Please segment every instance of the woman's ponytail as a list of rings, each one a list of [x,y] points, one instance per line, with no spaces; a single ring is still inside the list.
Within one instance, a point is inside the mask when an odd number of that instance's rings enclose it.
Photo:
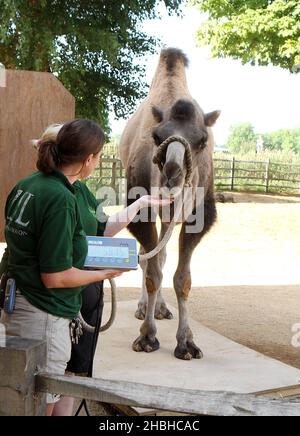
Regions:
[[[63,126],[62,124],[51,124],[45,131],[42,135],[40,139],[33,140],[32,144],[38,151],[38,157],[36,165],[38,170],[48,175],[59,166],[60,160],[57,143],[57,137],[59,132]]]
[[[59,157],[56,140],[50,139],[43,141],[42,139],[38,141],[38,150],[37,169],[45,174],[49,174],[58,167],[59,163]]]
[[[80,119],[76,119],[62,125],[56,124],[49,126],[43,134],[40,139],[32,141],[33,146],[38,150],[37,169],[47,175],[51,174],[53,170],[60,170],[60,168],[77,163],[83,163],[91,154],[95,156],[99,153],[103,147],[105,140],[105,134],[99,125],[91,120]]]

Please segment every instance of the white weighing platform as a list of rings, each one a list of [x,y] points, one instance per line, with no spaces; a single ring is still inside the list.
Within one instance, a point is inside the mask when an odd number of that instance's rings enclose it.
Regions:
[[[170,308],[175,316],[173,320],[157,321],[158,335],[161,347],[158,351],[149,354],[134,352],[131,347],[134,340],[138,337],[141,321],[137,320],[134,315],[137,305],[135,301],[119,302],[115,324],[108,331],[101,334],[95,359],[94,376],[105,379],[138,382],[153,385],[213,391],[226,391],[238,393],[273,393],[282,396],[300,396],[300,370],[294,368],[256,352],[246,347],[234,342],[191,319],[190,323],[194,334],[195,343],[201,348],[204,354],[204,359],[200,360],[184,361],[176,359],[173,354],[176,343],[176,336],[178,317],[176,309]],[[111,305],[107,303],[105,308],[104,323],[107,318]]]

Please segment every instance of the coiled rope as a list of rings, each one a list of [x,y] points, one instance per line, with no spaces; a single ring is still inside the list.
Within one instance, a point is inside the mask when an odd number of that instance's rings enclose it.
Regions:
[[[185,148],[185,155],[186,167],[187,171],[185,179],[185,187],[190,187],[192,182],[193,167],[192,158],[192,153],[190,143],[184,138],[180,136],[171,136],[164,141],[158,148],[157,152],[153,159],[153,163],[159,166],[160,171],[162,171],[164,166],[167,149],[170,144],[174,142],[178,142],[182,144]]]
[[[109,329],[112,325],[115,319],[116,315],[117,306],[116,289],[116,283],[114,279],[110,279],[109,281],[111,286],[111,313],[110,317],[108,321],[105,325],[100,328],[99,332],[103,332]],[[84,330],[90,333],[94,333],[95,331],[95,327],[90,325],[87,323],[85,321],[80,313],[78,317],[80,320],[83,330]]]
[[[192,161],[192,154],[191,147],[188,141],[184,138],[180,136],[171,136],[164,141],[158,148],[157,152],[153,159],[153,163],[158,165],[161,172],[164,166],[165,158],[168,146],[174,142],[178,142],[182,144],[185,148],[185,159],[187,172],[186,174],[184,188],[188,188],[191,187],[192,183],[193,166]],[[150,252],[143,254],[139,256],[140,261],[145,261],[150,259],[157,255],[167,244],[169,242],[178,219],[182,211],[181,205],[179,204],[177,209],[171,222],[166,233],[155,249]],[[188,194],[188,189],[184,189],[184,195],[183,204],[184,204]]]
[[[171,136],[164,141],[158,148],[157,152],[153,159],[153,163],[157,164],[161,172],[163,170],[167,149],[170,144],[174,142],[180,142],[185,148],[185,152],[186,174],[184,188],[190,188],[192,185],[193,168],[191,147],[188,141],[184,138],[180,136]],[[179,204],[166,233],[155,249],[145,254],[139,254],[139,262],[148,260],[154,257],[166,246],[170,239],[182,210],[181,204]],[[109,320],[100,330],[100,332],[108,330],[114,322],[116,315],[117,302],[116,295],[116,285],[115,280],[111,279],[110,282],[111,286],[112,306],[111,314]],[[91,326],[85,322],[81,314],[79,316],[83,329],[91,333],[94,333],[96,327]],[[183,205],[185,202],[189,191],[188,189],[184,189],[184,194]]]

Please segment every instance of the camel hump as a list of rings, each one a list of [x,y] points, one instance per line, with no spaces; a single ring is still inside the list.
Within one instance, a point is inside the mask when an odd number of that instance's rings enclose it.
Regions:
[[[177,48],[165,48],[167,49],[163,49],[161,53],[160,60],[166,64],[167,70],[170,74],[174,71],[176,67],[178,62],[183,62],[183,63],[186,68],[189,64],[189,60],[185,53],[181,50]]]

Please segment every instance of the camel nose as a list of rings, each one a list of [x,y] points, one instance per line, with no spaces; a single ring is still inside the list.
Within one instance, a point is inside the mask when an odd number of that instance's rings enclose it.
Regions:
[[[169,161],[168,163],[167,161],[164,167],[164,171],[163,171],[166,178],[166,185],[165,185],[168,189],[172,189],[179,185],[182,177],[183,175],[182,170],[178,163],[176,162]]]
[[[167,162],[164,167],[164,173],[166,177],[167,181],[167,187],[169,187],[171,188],[175,186],[175,180],[181,177],[182,175],[182,170],[178,164],[179,163],[175,162],[170,161],[172,162]]]
[[[168,180],[166,184],[166,186],[168,189],[172,189],[174,186],[174,182],[171,180],[173,179],[169,180]]]

